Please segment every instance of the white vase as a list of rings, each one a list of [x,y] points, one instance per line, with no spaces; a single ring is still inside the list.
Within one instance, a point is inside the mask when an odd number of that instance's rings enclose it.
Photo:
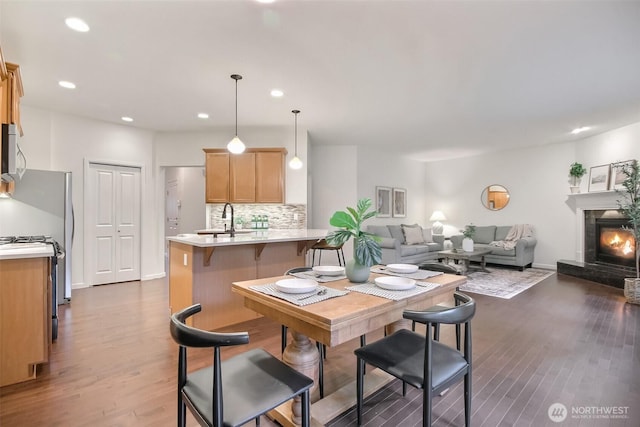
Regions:
[[[580,193],[581,177],[571,176],[570,177],[570,190],[572,194]]]
[[[471,238],[465,237],[462,241],[462,247],[465,252],[473,252],[474,248],[474,242]]]

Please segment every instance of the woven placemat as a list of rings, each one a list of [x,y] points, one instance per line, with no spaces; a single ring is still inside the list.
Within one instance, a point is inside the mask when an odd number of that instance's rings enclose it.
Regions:
[[[386,267],[382,266],[375,266],[370,269],[371,272],[376,273],[394,276],[410,278],[416,280],[422,280],[444,274],[441,272],[423,270],[419,270],[415,272],[411,273],[399,273],[393,272]]]
[[[377,296],[393,300],[401,300],[416,295],[431,291],[441,286],[440,284],[428,282],[416,282],[416,287],[412,289],[399,291],[395,291],[383,289],[371,282],[368,282],[363,284],[346,287],[345,289],[358,292]]]
[[[275,283],[250,286],[249,288],[256,291],[282,299],[299,306],[303,306],[319,302],[336,297],[343,296],[349,293],[349,292],[326,287],[318,287],[314,292],[295,294],[281,292],[275,287]],[[321,295],[316,294],[321,290],[326,290],[326,293]]]
[[[317,275],[312,270],[307,272],[300,272],[289,274],[295,277],[303,279],[310,279],[322,283],[346,279],[346,275],[344,274],[337,276],[321,275]]]

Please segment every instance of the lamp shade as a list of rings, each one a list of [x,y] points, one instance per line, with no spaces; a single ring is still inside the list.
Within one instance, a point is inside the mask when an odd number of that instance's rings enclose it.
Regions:
[[[445,221],[446,219],[446,218],[442,211],[437,210],[433,212],[429,220],[430,221]]]

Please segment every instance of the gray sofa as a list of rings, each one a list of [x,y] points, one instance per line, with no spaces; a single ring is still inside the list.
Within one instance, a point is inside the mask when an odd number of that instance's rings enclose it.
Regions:
[[[537,240],[534,236],[524,237],[517,240],[514,249],[506,249],[489,245],[494,241],[504,241],[509,233],[511,226],[499,226],[492,225],[488,226],[477,226],[473,237],[474,245],[474,249],[483,248],[491,249],[491,253],[485,256],[486,263],[516,266],[522,270],[526,267],[531,267],[534,260],[534,253]],[[455,235],[450,238],[454,249],[462,248],[463,235]]]
[[[431,228],[423,228],[416,224],[411,225],[372,225],[368,226],[366,231],[381,237],[382,260],[382,264],[400,263],[413,264],[418,265],[431,260],[437,260],[437,252],[444,249],[444,235],[432,235]]]

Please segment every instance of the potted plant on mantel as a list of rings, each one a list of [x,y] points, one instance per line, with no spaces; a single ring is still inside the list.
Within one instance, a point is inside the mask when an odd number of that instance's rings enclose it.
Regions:
[[[632,233],[635,241],[636,278],[625,278],[624,293],[627,302],[635,304],[640,304],[640,208],[640,167],[637,161],[622,163],[618,166],[626,178],[622,183],[623,189],[616,191],[624,197],[618,200],[619,209],[629,218],[630,227],[622,227],[626,230]]]
[[[570,178],[570,187],[571,193],[580,193],[580,188],[581,178],[585,175],[587,171],[581,163],[575,162],[570,166],[569,174]]]
[[[348,212],[342,211],[336,211],[330,219],[330,225],[341,229],[331,232],[326,238],[327,242],[333,246],[340,246],[347,242],[352,236],[354,239],[354,257],[346,263],[346,274],[348,279],[353,282],[359,283],[366,282],[369,278],[371,266],[380,263],[381,259],[380,237],[366,232],[361,229],[363,222],[377,214],[376,210],[369,211],[372,204],[371,199],[366,198],[359,200],[355,209],[351,207],[347,207]]]

